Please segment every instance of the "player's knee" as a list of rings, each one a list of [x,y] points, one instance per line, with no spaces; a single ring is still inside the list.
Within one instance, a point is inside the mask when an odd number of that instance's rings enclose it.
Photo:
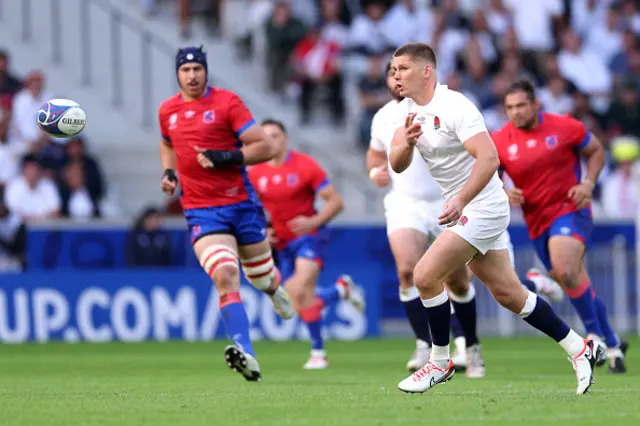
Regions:
[[[227,289],[237,289],[239,282],[239,277],[238,260],[234,251],[230,248],[224,245],[215,244],[206,248],[201,255],[199,260],[202,267],[215,283],[218,288]]]
[[[526,290],[517,282],[517,286],[505,285],[507,284],[493,286],[490,290],[495,300],[502,306],[518,314],[522,306],[523,296],[526,300]]]
[[[279,278],[279,273],[276,268],[270,251],[242,261],[243,270],[248,281],[259,290],[265,291],[270,289],[275,278],[277,281]]]
[[[397,268],[398,272],[398,276],[400,283],[401,287],[406,288],[413,287],[414,283],[414,269],[415,265],[412,265],[408,263],[400,263]]]
[[[444,283],[450,293],[457,297],[461,299],[466,299],[468,296],[472,288],[470,281],[470,277],[468,273],[460,273],[446,279]]]
[[[413,281],[415,285],[418,290],[423,291],[427,291],[436,287],[443,285],[444,279],[431,272],[426,268],[417,265],[413,272]]]
[[[555,278],[559,281],[561,285],[567,288],[574,288],[578,286],[579,282],[579,272],[577,269],[565,264],[558,265],[554,265],[553,270],[553,274]]]

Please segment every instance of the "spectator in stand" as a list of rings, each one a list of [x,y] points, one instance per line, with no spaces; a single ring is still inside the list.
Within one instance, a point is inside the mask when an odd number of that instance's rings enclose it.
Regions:
[[[386,27],[383,19],[385,15],[385,5],[383,1],[379,0],[366,0],[364,6],[364,13],[358,14],[354,19],[350,28],[348,45],[350,52],[366,56],[380,55],[396,47],[386,30]]]
[[[486,15],[482,9],[476,9],[472,16],[471,23],[471,41],[477,44],[481,55],[486,64],[494,64],[498,59],[498,54],[489,26]],[[519,67],[519,58],[516,58],[517,62]]]
[[[43,176],[43,171],[36,156],[31,153],[23,158],[22,165],[22,175],[11,180],[7,185],[5,191],[5,203],[9,210],[26,221],[39,221],[60,216],[61,201],[56,186],[53,181],[48,178]]]
[[[612,80],[611,75],[602,58],[596,53],[590,51],[581,46],[580,40],[576,33],[572,30],[568,29],[562,35],[562,49],[558,55],[558,65],[562,76],[570,81],[582,92],[588,93],[596,103],[593,105],[599,109],[606,107],[606,103],[600,101],[608,99],[609,92],[612,88]]]
[[[147,208],[136,221],[134,227],[129,233],[126,244],[126,260],[129,267],[169,267],[172,263],[172,245],[168,234],[161,229],[163,218],[157,209],[153,208]]]
[[[573,100],[573,109],[570,114],[574,118],[582,122],[590,132],[592,132],[602,143],[606,145],[609,139],[605,132],[606,124],[606,117],[603,115],[595,111],[591,106],[590,100],[588,95],[579,91],[575,91],[572,96]]]
[[[86,147],[84,138],[79,135],[68,141],[65,147],[65,157],[61,168],[71,162],[77,162],[81,164],[83,168],[86,188],[92,200],[95,200],[96,203],[101,202],[106,194],[106,187],[102,173],[99,164],[91,155],[86,152]]]
[[[624,23],[636,33],[640,34],[640,6],[636,0],[623,0],[621,3],[621,16]]]
[[[469,53],[465,58],[465,62],[467,73],[463,79],[463,90],[471,92],[478,101],[482,109],[483,109],[491,105],[494,98],[491,88],[491,79],[485,64],[479,52]]]
[[[61,199],[61,213],[63,217],[81,221],[100,217],[101,215],[98,200],[93,197],[87,187],[85,180],[84,163],[80,160],[72,160],[65,165],[59,187],[59,191]]]
[[[612,143],[611,149],[612,155],[617,164],[617,168],[607,177],[602,189],[602,195],[603,207],[607,216],[612,218],[625,219],[636,219],[640,209],[640,165],[637,161],[640,153],[640,140],[636,137],[628,136],[624,136],[615,139]]]
[[[512,18],[510,12],[504,5],[502,0],[490,0],[488,8],[486,12],[487,20],[490,31],[497,37],[503,36],[512,26]]]
[[[11,110],[14,96],[18,93],[21,88],[21,82],[9,72],[9,53],[3,50],[0,50],[0,109]]]
[[[301,84],[300,106],[301,124],[309,124],[311,120],[312,106],[315,91],[320,86],[325,86],[328,90],[329,107],[334,125],[340,125],[344,123],[345,107],[343,92],[343,80],[338,60],[341,52],[340,46],[335,42],[322,39],[321,28],[315,28],[303,39],[296,45],[292,58],[292,65]]]
[[[541,104],[544,111],[549,113],[565,115],[570,114],[574,107],[574,101],[568,92],[568,86],[566,81],[560,77],[555,76],[549,79],[546,85],[538,90],[537,97]]]
[[[611,104],[607,116],[608,127],[612,136],[619,135],[631,135],[640,137],[640,100],[638,88],[634,82],[627,82],[622,87],[617,98]]]
[[[630,56],[632,52],[638,49],[639,45],[637,36],[633,31],[627,28],[622,32],[622,49],[616,52],[609,63],[609,69],[616,77],[630,71]]]
[[[502,73],[495,76],[492,80],[490,85],[492,97],[492,102],[485,107],[482,111],[487,129],[491,132],[497,131],[509,121],[503,105],[503,99],[510,85],[513,81],[506,74]]]
[[[38,110],[45,102],[53,98],[51,94],[44,90],[45,83],[43,74],[39,71],[33,71],[25,76],[24,83],[24,89],[19,92],[15,97],[13,103],[12,128],[16,130],[17,136],[23,143],[25,152],[38,153],[50,143],[50,137],[40,129],[35,118]]]
[[[321,0],[321,20],[322,33],[321,38],[326,41],[335,43],[342,48],[344,47],[348,40],[349,30],[343,19],[344,12],[342,0]]]
[[[26,241],[26,228],[19,216],[10,212],[7,208],[2,199],[2,191],[0,191],[0,274],[8,272],[18,272],[24,269],[24,264]]]
[[[16,151],[16,144],[10,140],[10,136],[9,127],[11,114],[10,111],[0,108],[0,191],[4,188],[11,179],[18,175],[19,171],[19,157]]]
[[[382,27],[390,44],[396,48],[404,44],[415,41],[421,26],[427,26],[430,21],[430,15],[426,8],[418,8],[414,0],[398,0],[385,15],[382,23]]]
[[[511,10],[513,26],[516,32],[520,45],[524,51],[528,51],[536,55],[543,53],[547,53],[553,50],[555,43],[553,31],[553,27],[558,24],[564,11],[563,0],[536,0],[532,1],[514,0],[503,0],[504,5]]]
[[[584,48],[589,51],[595,53],[599,56],[606,66],[609,66],[612,60],[623,48],[623,22],[615,6],[610,6],[607,13],[605,22],[598,22],[594,23],[587,33],[584,44]]]
[[[371,135],[371,124],[374,116],[379,109],[392,99],[387,88],[385,74],[389,72],[390,64],[387,60],[386,73],[385,72],[385,60],[381,57],[373,56],[369,58],[369,73],[360,80],[359,85],[359,92],[362,114],[360,121],[360,145],[364,150],[369,146]]]
[[[216,36],[219,34],[220,22],[220,9],[221,7],[220,0],[206,0],[206,6],[204,12],[207,19],[207,29],[211,35]],[[191,0],[178,0],[179,15],[179,19],[181,31],[181,36],[185,39],[191,38],[191,18],[193,5]],[[145,9],[153,12],[154,8],[154,5],[146,4]],[[146,3],[155,3],[155,0],[145,0]]]
[[[271,18],[266,25],[267,51],[267,71],[269,88],[274,92],[278,94],[282,94],[286,83],[290,79],[292,72],[290,66],[291,60],[291,56],[298,43],[304,38],[307,33],[307,27],[299,20],[292,16],[290,7],[287,1],[281,0],[276,0]]]

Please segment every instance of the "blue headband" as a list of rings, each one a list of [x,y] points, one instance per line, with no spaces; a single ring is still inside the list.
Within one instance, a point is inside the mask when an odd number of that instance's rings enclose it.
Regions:
[[[187,63],[196,63],[201,64],[204,68],[206,73],[208,71],[208,67],[206,54],[203,50],[203,46],[198,47],[187,47],[179,50],[177,54],[175,59],[176,65],[176,73],[178,72],[179,68],[183,65]]]

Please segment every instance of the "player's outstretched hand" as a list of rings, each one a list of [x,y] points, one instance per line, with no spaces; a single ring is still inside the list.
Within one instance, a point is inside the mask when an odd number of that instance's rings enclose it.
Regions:
[[[313,218],[305,216],[298,216],[287,222],[288,227],[293,233],[299,236],[308,234],[314,231],[317,227],[314,222]]]
[[[419,123],[413,123],[414,118],[416,117],[417,113],[412,113],[407,116],[405,120],[404,133],[406,142],[413,147],[417,144],[419,137],[423,134],[421,126]]]
[[[525,203],[524,202],[523,190],[516,188],[513,189],[510,189],[506,191],[507,194],[509,199],[509,203],[513,206],[520,206]]]
[[[442,213],[439,217],[439,225],[445,225],[449,227],[455,225],[458,221],[462,215],[462,211],[464,206],[458,195],[456,195],[447,202]]]
[[[377,168],[375,172],[371,174],[372,180],[376,186],[381,187],[385,187],[389,185],[390,181],[390,175],[388,169],[388,163],[386,163],[382,166]]]
[[[588,181],[584,181],[579,184],[574,186],[569,190],[568,195],[576,207],[576,208],[581,209],[588,207],[589,203],[591,202],[594,185]]]

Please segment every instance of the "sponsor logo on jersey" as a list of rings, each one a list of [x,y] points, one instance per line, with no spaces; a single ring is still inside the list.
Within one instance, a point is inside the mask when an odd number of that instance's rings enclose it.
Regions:
[[[548,149],[555,149],[558,145],[558,136],[556,135],[553,135],[545,137],[545,142]]]
[[[441,126],[440,125],[440,120],[438,116],[435,116],[434,119],[434,130],[439,130]]]

